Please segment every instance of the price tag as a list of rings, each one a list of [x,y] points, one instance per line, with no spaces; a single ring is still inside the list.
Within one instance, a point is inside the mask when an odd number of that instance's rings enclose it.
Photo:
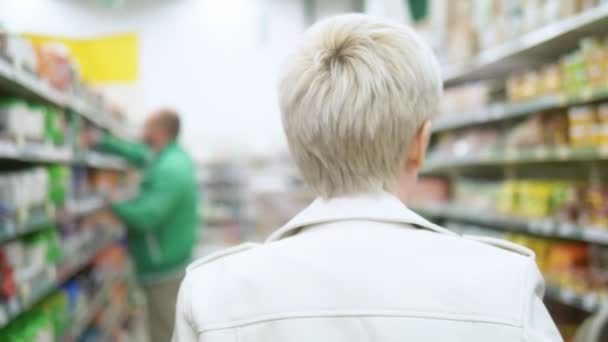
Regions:
[[[4,225],[5,229],[4,229],[6,237],[13,237],[16,235],[17,231],[17,226],[14,220],[10,219],[6,219],[8,220],[4,221]]]
[[[1,74],[8,78],[12,78],[13,74],[13,70],[11,65],[7,62],[4,60],[0,60],[0,74]]]
[[[505,159],[508,160],[513,160],[517,158],[518,157],[518,153],[516,149],[515,149],[510,148],[505,151]]]
[[[541,146],[535,149],[535,157],[537,160],[541,160],[546,159],[548,155],[548,151],[547,148]]]
[[[554,232],[554,229],[555,227],[552,221],[548,219],[544,219],[541,224],[542,226],[542,228],[541,228],[544,233],[550,234]]]
[[[574,234],[577,230],[573,224],[569,223],[565,223],[561,225],[560,224],[559,233],[560,235],[564,237],[568,237],[574,235]]]
[[[570,149],[564,146],[560,146],[556,148],[557,157],[560,159],[565,160],[563,159],[568,159],[570,156]]]
[[[1,155],[10,156],[15,156],[17,153],[15,145],[13,143],[5,142],[1,142],[0,145],[0,153]]]
[[[576,300],[577,296],[575,292],[569,289],[562,289],[560,294],[560,298],[561,298],[563,302],[568,303],[572,303]]]
[[[535,233],[539,233],[543,231],[543,226],[544,228],[543,222],[539,220],[531,220],[530,222],[529,220],[528,229],[529,231]]]
[[[21,306],[17,297],[14,297],[10,299],[8,303],[8,310],[10,314],[10,316],[14,316],[21,312]]]
[[[591,100],[593,96],[593,92],[592,89],[588,88],[587,88],[580,92],[580,97],[583,101],[587,101]]]
[[[597,307],[599,303],[599,299],[598,299],[597,295],[589,293],[589,294],[584,295],[582,302],[583,306],[583,308],[589,311],[591,311]]]

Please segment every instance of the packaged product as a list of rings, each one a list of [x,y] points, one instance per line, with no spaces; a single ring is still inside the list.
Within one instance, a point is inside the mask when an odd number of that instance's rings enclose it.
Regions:
[[[553,94],[557,93],[561,90],[562,86],[562,82],[560,69],[558,64],[551,63],[541,68],[540,75],[540,94]]]
[[[584,189],[581,187],[574,184],[568,184],[564,194],[565,196],[561,205],[557,210],[555,214],[558,221],[562,223],[569,223],[571,224],[578,223],[581,215],[582,210],[581,204],[584,200]]]
[[[600,228],[608,228],[608,188],[599,184],[589,185],[586,189],[581,216],[579,220],[582,225]]]
[[[596,139],[595,124],[595,110],[593,106],[579,106],[577,107],[571,107],[568,112],[569,130],[569,136],[570,144],[574,147],[586,147],[593,146]]]
[[[543,144],[547,146],[564,146],[569,144],[569,129],[567,115],[562,112],[558,112],[558,113],[546,115],[543,120],[544,129],[542,129],[543,140],[544,140]]]
[[[584,56],[581,51],[575,51],[575,52],[568,54],[561,58],[560,62],[563,75],[563,90],[568,94],[578,94],[587,87],[588,83],[587,78],[587,73]]]
[[[63,204],[66,200],[68,192],[70,188],[70,169],[63,165],[50,165],[47,169],[49,184],[48,200],[52,203],[57,204]]]
[[[608,249],[607,247],[594,244],[590,246],[590,287],[594,289],[601,289],[607,285],[608,285]]]
[[[521,93],[522,99],[526,100],[535,98],[542,94],[541,80],[540,73],[535,70],[531,70],[523,73],[522,78],[521,85],[520,83],[521,89]]]
[[[21,69],[34,74],[36,73],[38,66],[38,61],[35,49],[31,42],[27,39],[21,36],[13,34],[7,35],[6,46],[6,52],[8,56],[13,62],[16,65]]]
[[[565,242],[560,242],[551,247],[549,252],[547,268],[548,275],[553,281],[562,286],[571,288],[584,287],[585,282],[585,278],[580,275],[584,275],[589,268],[589,246],[583,243]]]
[[[62,111],[56,108],[51,107],[47,107],[45,110],[45,137],[47,141],[51,142],[56,145],[61,145],[65,142],[65,138],[64,133],[66,130],[66,126],[65,117]]]
[[[581,49],[585,58],[586,74],[589,85],[593,87],[600,87],[605,85],[608,78],[605,61],[608,56],[608,52],[606,48],[598,39],[592,38],[586,38],[581,41]]]
[[[544,137],[545,129],[542,114],[538,113],[521,122],[508,131],[505,141],[506,147],[523,148],[532,147],[545,145]]]
[[[38,72],[42,78],[46,79],[54,87],[61,90],[66,90],[71,87],[75,78],[74,69],[70,57],[69,50],[65,45],[56,42],[52,43],[44,43],[36,47],[37,54],[39,61],[39,65]]]
[[[608,147],[608,103],[604,103],[599,105],[597,109],[596,140],[597,145],[603,147]]]

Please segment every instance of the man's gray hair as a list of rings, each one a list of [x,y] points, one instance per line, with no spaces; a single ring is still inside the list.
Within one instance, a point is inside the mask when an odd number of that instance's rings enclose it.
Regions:
[[[291,153],[308,185],[319,195],[326,198],[368,192],[393,191],[405,161],[406,148],[422,123],[430,119],[437,113],[442,92],[442,83],[439,65],[430,47],[411,29],[403,25],[362,15],[350,14],[327,19],[316,24],[307,32],[301,45],[286,61],[281,74],[279,86],[279,97],[283,123]]]

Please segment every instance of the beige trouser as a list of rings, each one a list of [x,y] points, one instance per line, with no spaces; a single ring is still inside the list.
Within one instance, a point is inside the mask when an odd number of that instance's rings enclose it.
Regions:
[[[164,280],[157,283],[143,285],[147,301],[148,321],[148,329],[151,342],[169,342],[172,336],[175,318],[175,311],[178,292],[182,277]]]

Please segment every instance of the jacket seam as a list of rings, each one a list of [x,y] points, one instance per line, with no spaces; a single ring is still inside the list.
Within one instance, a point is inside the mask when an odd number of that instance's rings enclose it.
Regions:
[[[527,280],[532,267],[531,268],[529,264],[529,260],[527,260],[526,264],[525,262],[521,286],[521,317],[520,317],[522,329],[521,331],[522,335],[522,341],[528,341],[526,330],[526,323],[527,321],[525,316],[528,310],[526,307],[527,300],[526,299],[526,292],[527,294],[526,288]],[[533,296],[535,296],[535,289],[533,289]],[[535,264],[535,259],[533,261]]]
[[[212,331],[240,328],[251,325],[262,323],[285,320],[300,319],[331,318],[373,318],[385,317],[392,318],[412,318],[442,320],[451,321],[472,322],[483,323],[507,326],[518,328],[522,328],[522,325],[511,320],[496,318],[490,318],[473,315],[442,314],[434,312],[424,313],[412,313],[384,311],[352,311],[348,312],[342,311],[326,312],[299,312],[265,315],[224,323],[211,324],[204,327],[198,327],[198,333],[201,334]]]
[[[198,325],[194,317],[193,305],[192,301],[187,301],[187,310],[186,315],[187,313],[186,320],[190,326],[196,327],[195,328],[195,330],[198,330]],[[188,280],[192,280],[186,275],[184,278],[183,282],[183,286],[185,286],[185,290],[187,294],[187,298],[192,298],[192,288],[191,284],[189,284]]]

